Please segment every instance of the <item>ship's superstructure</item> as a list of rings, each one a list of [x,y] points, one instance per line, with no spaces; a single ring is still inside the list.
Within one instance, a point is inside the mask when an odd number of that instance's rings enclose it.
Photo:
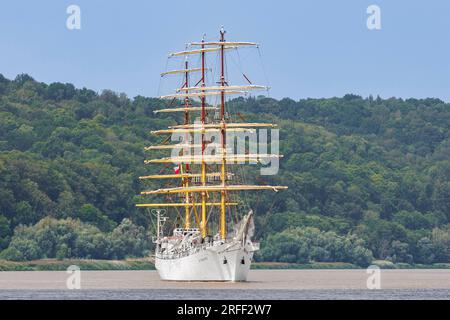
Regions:
[[[179,75],[183,77],[182,83],[173,94],[160,96],[173,102],[167,107],[154,112],[159,113],[181,113],[182,123],[171,126],[167,129],[152,131],[154,135],[168,136],[163,142],[146,148],[146,150],[159,152],[170,151],[170,156],[146,160],[145,164],[158,164],[164,168],[157,174],[140,177],[141,180],[161,179],[168,184],[162,188],[144,191],[140,193],[146,197],[163,196],[163,200],[156,203],[143,203],[136,206],[147,208],[157,208],[157,234],[155,238],[155,265],[162,279],[167,280],[194,281],[245,281],[248,273],[254,252],[259,249],[259,244],[252,242],[251,238],[254,230],[253,211],[241,207],[237,191],[282,190],[285,186],[257,185],[250,185],[239,179],[237,171],[233,168],[249,163],[255,164],[268,159],[281,157],[277,154],[244,152],[240,153],[233,152],[234,141],[227,141],[230,137],[230,133],[234,134],[233,138],[241,133],[250,133],[259,128],[273,128],[277,126],[270,123],[239,122],[232,119],[226,105],[226,98],[231,95],[243,95],[252,90],[266,90],[267,86],[253,85],[244,73],[243,77],[247,83],[240,85],[233,85],[228,82],[226,70],[226,54],[231,50],[236,50],[242,47],[257,47],[255,42],[225,42],[225,31],[221,28],[219,41],[201,41],[188,44],[186,50],[170,54],[169,58],[184,57],[182,68],[164,72],[161,76],[166,77]],[[212,68],[207,68],[207,58],[208,54],[215,54],[218,59],[214,82],[211,86],[207,84],[207,74]],[[192,67],[189,62],[191,57],[198,57],[198,66]],[[166,236],[163,231],[169,227],[172,221],[172,233]],[[216,103],[207,102],[207,98],[216,98]]]

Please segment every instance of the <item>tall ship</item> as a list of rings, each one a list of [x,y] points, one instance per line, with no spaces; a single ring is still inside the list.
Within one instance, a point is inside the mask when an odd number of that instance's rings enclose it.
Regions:
[[[282,156],[276,154],[251,148],[256,142],[251,140],[257,130],[275,128],[276,124],[248,122],[241,116],[236,116],[228,105],[227,99],[231,96],[245,95],[254,90],[267,90],[268,86],[256,85],[242,72],[243,84],[231,84],[227,76],[227,55],[244,47],[258,47],[254,42],[225,41],[225,32],[222,26],[218,40],[209,41],[205,39],[187,44],[185,50],[169,54],[169,59],[178,59],[181,67],[163,72],[161,78],[181,76],[180,83],[173,93],[159,97],[168,101],[164,109],[155,110],[154,113],[175,113],[171,119],[178,122],[165,129],[150,132],[161,137],[161,141],[144,149],[157,154],[171,153],[160,158],[144,160],[146,164],[154,165],[159,171],[155,174],[139,177],[152,187],[156,185],[153,181],[162,181],[163,188],[155,188],[141,192],[147,203],[139,203],[137,207],[148,208],[155,216],[155,266],[162,280],[189,281],[246,281],[254,253],[259,249],[259,243],[252,241],[254,233],[254,215],[252,209],[242,204],[245,199],[241,192],[264,191],[277,191],[288,188],[284,186],[246,184],[244,165],[263,163]],[[244,148],[235,148],[240,140]],[[211,58],[216,58],[215,63],[211,63]]]

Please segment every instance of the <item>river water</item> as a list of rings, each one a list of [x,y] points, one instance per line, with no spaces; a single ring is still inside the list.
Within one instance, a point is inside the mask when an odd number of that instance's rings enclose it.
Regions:
[[[450,300],[450,289],[432,289],[410,290],[406,289],[364,290],[348,289],[350,290],[326,290],[322,289],[316,290],[235,290],[219,289],[221,290],[200,289],[191,290],[185,289],[163,289],[101,290],[85,290],[0,290],[0,300],[20,299],[33,300],[33,299],[46,300],[60,300],[64,299],[79,300],[106,300],[110,299],[121,300],[187,300],[191,299],[206,300],[250,300],[254,299],[261,300],[280,300],[299,299],[303,300],[326,299],[348,299],[352,300],[361,299],[379,300],[380,299],[403,299],[426,300],[443,299]]]
[[[439,269],[429,270],[380,270],[380,289],[368,290],[367,283],[370,275],[363,269],[360,270],[250,270],[248,282],[231,283],[215,282],[175,282],[161,281],[155,271],[80,271],[80,289],[68,289],[66,280],[73,275],[63,272],[47,271],[13,272],[0,272],[0,299],[163,299],[216,299],[220,300],[239,299],[450,299],[450,270]]]

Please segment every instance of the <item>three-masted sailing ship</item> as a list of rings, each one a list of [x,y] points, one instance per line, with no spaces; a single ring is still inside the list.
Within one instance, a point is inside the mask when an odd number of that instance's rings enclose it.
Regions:
[[[242,209],[237,191],[266,190],[277,191],[288,187],[265,185],[248,185],[239,180],[236,168],[246,163],[257,163],[265,158],[280,157],[275,154],[253,154],[246,152],[239,154],[230,153],[232,141],[227,143],[228,133],[249,132],[258,128],[272,128],[277,125],[266,123],[249,123],[236,121],[231,118],[226,102],[229,95],[243,95],[252,90],[264,90],[268,87],[252,84],[244,73],[244,78],[248,82],[242,85],[231,85],[226,77],[226,55],[228,51],[244,47],[257,47],[255,42],[225,42],[225,31],[221,28],[219,41],[206,41],[204,37],[201,41],[188,44],[186,50],[170,54],[169,58],[184,57],[181,69],[166,71],[161,76],[182,75],[182,84],[173,94],[161,96],[162,99],[169,99],[173,102],[169,108],[156,110],[157,113],[182,113],[183,122],[163,130],[151,131],[157,135],[169,135],[178,143],[170,144],[170,137],[164,140],[164,144],[154,145],[146,148],[147,151],[160,150],[171,150],[171,156],[144,161],[148,164],[161,164],[166,166],[157,174],[140,177],[141,180],[156,179],[172,182],[172,186],[159,189],[140,192],[146,196],[157,195],[164,196],[164,200],[159,203],[141,203],[137,207],[154,208],[157,217],[155,243],[155,266],[163,280],[193,281],[246,281],[254,252],[259,250],[259,244],[251,240],[254,231],[253,212],[247,208]],[[215,81],[212,85],[208,85],[206,73],[212,69],[207,67],[207,55],[215,53],[219,61]],[[176,216],[171,233],[165,234],[171,218],[171,210]],[[198,67],[192,67],[189,62],[191,56],[198,56]],[[212,97],[216,98],[216,103],[211,103],[206,100]],[[210,139],[212,134],[218,139]],[[164,172],[169,167],[170,173]]]

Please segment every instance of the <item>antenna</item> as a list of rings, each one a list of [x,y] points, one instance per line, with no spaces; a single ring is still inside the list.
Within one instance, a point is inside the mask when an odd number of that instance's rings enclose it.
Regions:
[[[152,208],[151,213],[156,216],[157,220],[157,234],[156,241],[152,241],[159,244],[161,239],[163,235],[163,233],[162,229],[165,222],[167,221],[168,217],[165,216],[166,212],[166,209],[153,209]]]

